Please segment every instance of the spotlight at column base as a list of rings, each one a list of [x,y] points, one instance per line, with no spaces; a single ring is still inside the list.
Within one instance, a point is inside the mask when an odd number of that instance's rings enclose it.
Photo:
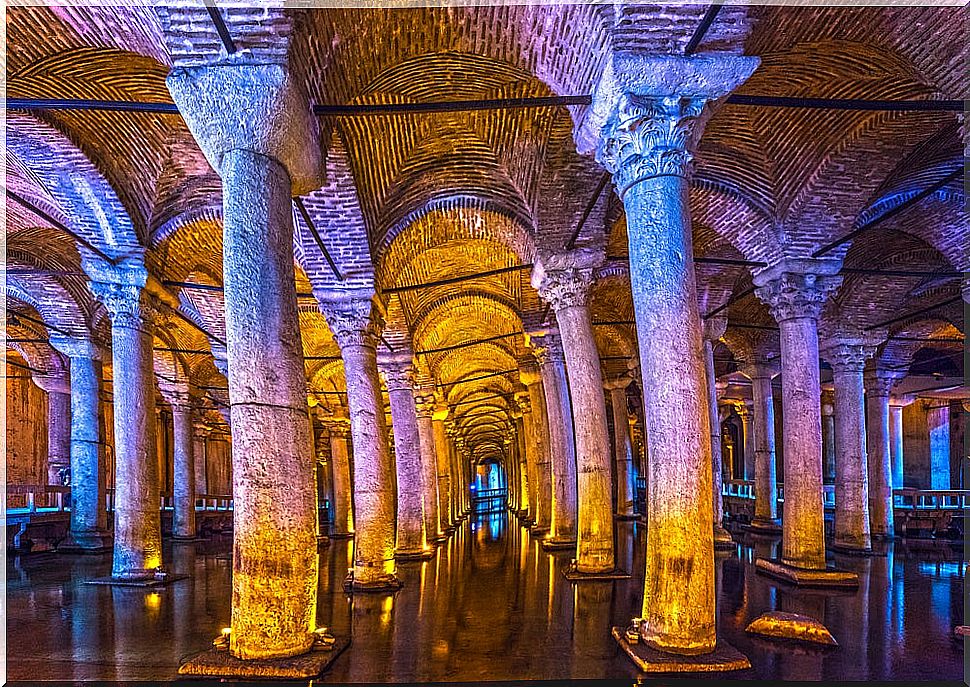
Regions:
[[[763,518],[754,518],[749,525],[749,529],[754,532],[768,534],[780,534],[782,530],[781,522],[777,519]]]
[[[266,659],[241,659],[234,657],[226,650],[213,649],[202,653],[184,661],[179,668],[179,675],[219,677],[290,679],[307,679],[316,677],[329,667],[350,644],[348,638],[337,638],[330,650],[312,650],[301,655],[284,658]]]
[[[859,584],[859,579],[856,573],[828,568],[824,569],[809,569],[796,567],[777,560],[765,559],[757,559],[755,563],[757,571],[768,576],[802,587],[817,587],[824,588],[829,587],[856,588]]]
[[[542,540],[541,545],[544,550],[562,550],[575,549],[578,541],[574,538],[567,538],[556,536],[557,537],[547,538]]]
[[[572,562],[563,570],[563,574],[566,579],[572,582],[597,581],[605,581],[625,579],[629,579],[633,576],[629,573],[621,570],[615,569],[607,571],[591,572],[583,572],[578,569],[576,563]]]
[[[752,667],[748,658],[726,642],[719,640],[713,652],[696,655],[686,655],[663,652],[640,642],[631,644],[625,637],[624,627],[612,627],[612,636],[627,655],[642,672],[649,673],[706,673],[744,670]]]

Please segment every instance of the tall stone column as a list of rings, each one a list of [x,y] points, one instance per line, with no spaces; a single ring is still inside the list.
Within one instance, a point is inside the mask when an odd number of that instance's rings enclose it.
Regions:
[[[869,487],[869,503],[871,535],[877,538],[892,538],[894,534],[893,505],[893,470],[890,443],[890,392],[900,375],[892,371],[872,367],[865,374],[867,443]]]
[[[905,488],[904,473],[904,455],[903,408],[912,401],[907,398],[891,397],[889,409],[890,415],[890,452],[892,464],[892,483],[895,488]]]
[[[572,409],[563,350],[557,334],[553,332],[543,332],[528,335],[538,364],[542,381],[549,436],[548,455],[550,459],[552,483],[552,510],[549,535],[542,541],[545,548],[571,548],[577,544],[577,481]]]
[[[742,423],[743,443],[743,480],[752,480],[754,476],[755,453],[753,437],[752,417],[753,411],[753,404],[746,401],[741,401],[735,406]]]
[[[61,477],[70,466],[71,422],[71,404],[69,372],[45,375],[35,374],[32,381],[47,394],[48,406],[48,436],[47,485],[58,486],[63,484]]]
[[[616,515],[624,519],[634,517],[635,489],[635,471],[630,433],[630,428],[626,389],[633,380],[628,376],[620,376],[604,382],[604,388],[609,391],[614,431],[614,453],[616,482]]]
[[[552,503],[552,484],[551,465],[547,443],[548,437],[544,413],[545,402],[537,365],[520,363],[520,381],[526,386],[527,392],[524,397],[516,396],[528,435],[527,442],[527,449],[530,473],[529,477],[530,491],[530,516],[533,521],[532,528],[537,533],[547,532],[551,525]]]
[[[349,419],[342,414],[335,413],[325,419],[324,423],[329,433],[333,500],[333,531],[331,536],[335,538],[346,538],[354,535],[355,530],[354,525],[353,488],[350,467],[350,453],[347,439],[351,434],[351,425]]]
[[[450,486],[450,506],[452,514],[452,524],[457,525],[463,518],[461,503],[462,476],[459,471],[456,443],[458,439],[457,429],[454,418],[452,417],[445,420],[446,433],[449,439],[446,445],[449,470],[451,475]]]
[[[759,59],[734,56],[675,57],[614,53],[593,95],[593,103],[576,137],[580,153],[595,147],[597,158],[610,172],[626,212],[629,243],[631,284],[637,326],[650,461],[646,574],[640,634],[647,645],[670,653],[701,654],[712,652],[716,641],[710,424],[700,317],[697,304],[688,197],[689,163],[701,132],[705,103],[729,93],[755,70]],[[676,93],[683,83],[691,84],[690,95]]]
[[[857,552],[867,552],[871,550],[867,453],[866,448],[865,395],[863,374],[866,360],[871,351],[861,336],[854,333],[837,333],[827,342],[822,354],[832,367],[835,398],[835,424],[836,460],[834,544],[836,548]]]
[[[438,498],[439,530],[444,533],[452,533],[454,521],[451,502],[452,478],[449,462],[448,441],[445,425],[449,410],[447,404],[437,400],[432,418],[438,490]]]
[[[101,354],[93,343],[87,340],[52,336],[50,342],[53,347],[70,358],[70,399],[71,403],[70,454],[71,507],[69,544],[58,548],[65,550],[71,547],[86,549],[104,549],[111,540],[106,531],[106,479],[100,431],[100,418]]]
[[[777,515],[777,488],[775,442],[775,426],[772,378],[777,372],[774,366],[762,361],[753,361],[741,370],[751,381],[753,403],[751,423],[754,459],[755,511],[751,524],[751,528],[758,531],[773,533],[782,531]]]
[[[834,484],[836,477],[836,446],[834,393],[824,389],[821,394],[822,443],[823,484]]]
[[[434,437],[433,418],[435,400],[430,389],[419,389],[415,399],[420,450],[422,505],[427,542],[438,542],[444,539],[444,530],[439,528],[439,505],[436,450]]]
[[[114,281],[95,281],[90,283],[91,290],[106,309],[111,319],[114,411],[115,473],[114,547],[112,577],[122,580],[149,578],[162,564],[160,509],[160,479],[155,449],[155,400],[152,349],[152,323],[155,317],[153,299],[143,290],[148,278],[144,268],[112,269]]]
[[[714,317],[703,322],[703,338],[707,400],[708,423],[712,461],[712,502],[714,547],[725,550],[736,547],[730,534],[723,526],[723,460],[721,446],[721,422],[718,401],[718,389],[715,370],[713,352],[714,343],[724,336],[727,325],[727,317]]]
[[[353,450],[353,494],[355,535],[353,581],[354,588],[376,590],[399,588],[394,555],[395,547],[395,467],[389,451],[387,430],[377,365],[378,315],[371,294],[348,294],[341,298],[335,293],[321,292],[316,294],[323,313],[341,351],[347,386],[347,394]]]
[[[192,539],[196,537],[196,516],[195,509],[196,495],[195,472],[195,456],[194,452],[191,402],[188,384],[176,385],[166,382],[160,385],[163,397],[170,405],[172,410],[174,447],[173,454],[173,537],[177,539]]]
[[[602,374],[588,304],[593,278],[593,268],[603,258],[596,250],[578,249],[568,254],[544,256],[537,260],[533,270],[532,283],[544,300],[550,303],[558,324],[570,382],[575,440],[577,488],[579,498],[576,567],[578,573],[604,573],[615,569],[612,496],[612,470]]]
[[[402,354],[395,354],[379,361],[379,368],[387,386],[393,427],[397,484],[397,523],[395,556],[401,559],[427,557],[432,550],[427,541],[423,511],[423,479],[422,460],[415,400],[413,394],[414,384],[412,358],[410,352]]]
[[[193,448],[195,471],[195,483],[197,493],[201,495],[209,494],[207,471],[207,438],[211,429],[204,421],[198,420],[193,425],[193,436],[194,448]]]
[[[513,401],[511,414],[516,431],[517,457],[519,462],[518,497],[517,501],[518,509],[517,515],[526,522],[529,518],[530,506],[530,495],[532,488],[529,480],[533,478],[529,473],[529,466],[527,460],[527,433],[524,423],[524,415],[517,402]]]
[[[781,345],[784,470],[783,535],[781,563],[793,569],[825,571],[824,515],[821,461],[822,451],[818,341],[818,320],[822,306],[828,296],[842,281],[837,275],[840,265],[838,261],[805,261],[781,262],[755,275],[756,295],[768,305],[779,324]]]
[[[223,187],[223,263],[228,374],[232,429],[232,481],[234,505],[233,560],[230,654],[239,659],[270,659],[298,655],[309,651],[314,644],[318,575],[318,515],[306,396],[306,377],[295,287],[292,197],[318,187],[323,175],[320,148],[314,144],[317,125],[306,96],[285,65],[231,60],[211,65],[173,69],[166,82],[174,101],[211,166],[221,175]]]

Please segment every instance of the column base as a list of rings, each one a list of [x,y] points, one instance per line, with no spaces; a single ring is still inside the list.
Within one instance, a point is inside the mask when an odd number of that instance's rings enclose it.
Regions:
[[[396,550],[394,554],[395,559],[400,560],[424,560],[432,558],[434,555],[434,547],[425,549],[409,550]]]
[[[779,560],[767,559],[757,559],[755,563],[757,571],[768,576],[802,587],[829,588],[856,588],[859,584],[859,579],[857,573],[829,568],[823,569],[813,569],[801,568],[784,563]]]
[[[546,538],[541,541],[541,545],[544,550],[562,550],[575,549],[577,545],[577,540],[573,538],[555,536],[557,537]]]
[[[346,533],[345,531],[340,533],[331,533],[328,535],[330,539],[339,540],[346,540],[353,539],[356,535],[352,532]]]
[[[529,528],[533,536],[539,538],[543,537],[549,533],[550,529],[548,526],[533,525]]]
[[[736,549],[737,546],[729,532],[721,526],[715,526],[714,531],[714,548],[718,550],[731,550]]]
[[[647,673],[706,673],[725,672],[749,669],[751,665],[747,657],[736,649],[722,640],[718,640],[713,652],[699,655],[682,655],[660,651],[649,646],[640,641],[632,643],[626,638],[624,628],[612,627],[612,636],[628,656],[641,671]]]
[[[77,554],[101,554],[113,551],[113,535],[106,533],[86,533],[70,535],[56,546],[56,553]]]
[[[640,516],[634,513],[616,513],[613,517],[617,520],[637,520]]]
[[[782,528],[780,520],[767,518],[754,518],[749,525],[749,529],[754,532],[761,534],[782,534]]]
[[[225,649],[212,649],[184,661],[179,667],[178,674],[213,677],[289,679],[308,679],[316,677],[329,667],[350,644],[349,638],[337,638],[333,646],[326,650],[314,650],[298,656],[273,659],[240,659],[233,656]]]
[[[318,548],[324,548],[329,546],[331,542],[330,536],[324,535],[318,535],[316,538]]]
[[[402,581],[395,575],[385,575],[375,580],[368,582],[362,582],[356,581],[352,572],[344,580],[343,587],[345,592],[354,593],[380,593],[395,592],[399,590],[404,586]]]
[[[435,544],[440,544],[444,542],[448,539],[447,533],[443,533],[430,540]]]
[[[870,547],[862,548],[843,544],[833,543],[830,548],[830,550],[841,555],[845,555],[862,557],[866,557],[884,555],[877,552]]]
[[[571,563],[563,571],[563,576],[571,582],[598,581],[607,581],[629,579],[633,576],[629,573],[621,570],[615,569],[609,571],[589,572],[585,572],[579,571],[575,563]]]
[[[174,543],[179,544],[192,543],[205,540],[203,537],[195,536],[180,536],[172,535],[170,540]]]
[[[147,577],[103,577],[86,580],[82,583],[89,585],[102,586],[112,586],[142,588],[155,588],[165,586],[177,581],[190,577],[184,574],[179,575],[169,574],[162,578],[158,578],[153,576]]]

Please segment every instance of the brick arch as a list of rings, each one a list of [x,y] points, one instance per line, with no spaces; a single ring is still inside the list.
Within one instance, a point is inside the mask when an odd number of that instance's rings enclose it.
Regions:
[[[154,346],[153,355],[154,369],[160,383],[171,382],[181,382],[188,381],[191,377],[190,372],[191,368],[186,355],[172,351],[156,350],[160,348],[180,348],[178,340],[165,328],[157,327],[154,332],[155,343],[162,343],[163,346]]]
[[[6,323],[6,345],[20,354],[29,366],[48,374],[68,372],[68,366],[64,357],[46,341],[51,333],[46,326],[22,318],[18,324]],[[24,312],[33,318],[46,321],[29,294],[15,294],[10,292],[8,284],[4,294],[8,310]],[[38,342],[13,342],[9,339],[44,339]]]
[[[943,319],[930,317],[901,324],[890,330],[890,337],[946,339],[964,338],[964,334],[950,322]],[[876,356],[881,365],[891,367],[908,369],[918,351],[933,344],[929,341],[911,341],[889,338],[880,348]],[[958,354],[963,344],[954,344],[954,352]]]
[[[49,275],[36,275],[29,278],[7,274],[5,283],[0,290],[9,297],[13,297],[36,310],[44,322],[72,336],[85,337],[90,335],[87,312],[57,278]]]
[[[44,185],[43,195],[47,195],[55,202],[66,225],[89,242],[113,257],[137,254],[142,250],[141,239],[116,191],[101,172],[67,136],[52,126],[30,115],[10,111],[7,118],[7,149],[19,159],[35,179]],[[74,173],[67,175],[62,173],[65,168],[71,168]],[[88,253],[87,249],[79,247],[81,253]]]
[[[212,277],[216,286],[222,284],[223,252],[222,236],[223,230],[221,208],[210,207],[192,208],[172,218],[153,233],[153,249],[146,255],[149,268],[155,273],[173,281],[189,281],[189,275],[198,270]],[[179,287],[172,287],[177,292]]]

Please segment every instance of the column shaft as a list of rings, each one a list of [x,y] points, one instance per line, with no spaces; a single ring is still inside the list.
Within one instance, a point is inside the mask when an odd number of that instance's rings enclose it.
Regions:
[[[447,413],[447,406],[439,406],[433,417],[433,431],[436,463],[437,469],[439,531],[444,532],[448,531],[454,521],[451,506],[452,479],[448,461],[448,438],[446,433],[444,419]]]
[[[552,511],[548,541],[557,543],[574,542],[577,538],[577,487],[576,458],[573,433],[572,410],[566,373],[561,353],[557,350],[538,355],[549,430],[549,449],[552,483]]]
[[[722,485],[723,475],[722,456],[720,436],[720,417],[717,396],[716,376],[713,355],[713,340],[705,339],[704,343],[705,365],[705,374],[707,381],[708,404],[707,402],[712,464],[712,505],[714,536],[715,543],[726,548],[729,545],[733,545],[730,534],[723,528],[723,500]]]
[[[354,521],[353,494],[350,469],[349,450],[347,439],[349,428],[342,427],[338,428],[330,427],[330,441],[333,490],[333,507],[334,521],[333,526],[335,535],[344,535],[354,533]]]
[[[635,473],[630,435],[629,419],[625,385],[614,384],[609,385],[611,400],[611,406],[614,429],[614,453],[616,468],[616,498],[617,514],[623,516],[634,516],[635,486]]]
[[[751,377],[753,402],[752,434],[754,455],[755,504],[755,515],[751,525],[763,529],[776,530],[780,527],[777,518],[777,479],[776,474],[774,401],[770,374],[753,373]]]
[[[890,418],[889,428],[890,432],[890,450],[892,465],[892,484],[894,489],[900,489],[905,486],[904,479],[903,456],[903,406],[891,404],[889,408]]]
[[[173,466],[174,470],[173,491],[174,510],[173,521],[173,535],[178,538],[194,538],[196,534],[196,513],[195,509],[196,493],[192,418],[189,406],[172,406],[173,420],[174,456]]]
[[[553,494],[552,455],[551,457],[549,422],[542,385],[538,382],[527,385],[532,411],[532,429],[534,434],[536,487],[535,498],[535,529],[541,532],[547,532],[551,529],[552,518]]]
[[[432,420],[433,406],[429,401],[424,400],[418,409],[417,423],[420,447],[422,504],[426,539],[428,543],[436,540],[443,535],[443,530],[439,530],[437,462]]]
[[[103,546],[101,530],[105,523],[105,478],[102,468],[101,444],[99,427],[101,362],[88,356],[72,356],[71,365],[71,539],[79,547],[98,548]]]
[[[835,496],[836,501],[834,542],[837,547],[854,550],[869,550],[871,546],[869,511],[868,476],[866,444],[865,402],[863,372],[864,360],[860,352],[852,361],[833,362],[833,381],[835,389],[835,415],[836,467]]]
[[[869,500],[871,535],[875,537],[892,537],[894,533],[893,510],[893,479],[890,449],[890,420],[889,389],[873,389],[867,395],[866,401],[867,417],[866,421],[869,486]]]
[[[71,444],[71,394],[48,390],[48,484],[58,486],[62,484],[61,477],[61,471],[70,466]]]
[[[290,176],[277,160],[238,148],[224,154],[221,171],[224,191],[224,264],[227,347],[232,427],[232,483],[234,503],[234,547],[230,650],[238,658],[273,658],[301,654],[312,647],[315,622],[318,568],[317,541],[318,528],[317,499],[310,446],[305,372],[297,304],[292,248],[293,235]]]
[[[412,391],[411,368],[382,365],[381,369],[386,381],[389,396],[395,449],[395,461],[397,484],[397,537],[396,556],[422,555],[428,550],[423,516],[422,459],[414,397]]]

